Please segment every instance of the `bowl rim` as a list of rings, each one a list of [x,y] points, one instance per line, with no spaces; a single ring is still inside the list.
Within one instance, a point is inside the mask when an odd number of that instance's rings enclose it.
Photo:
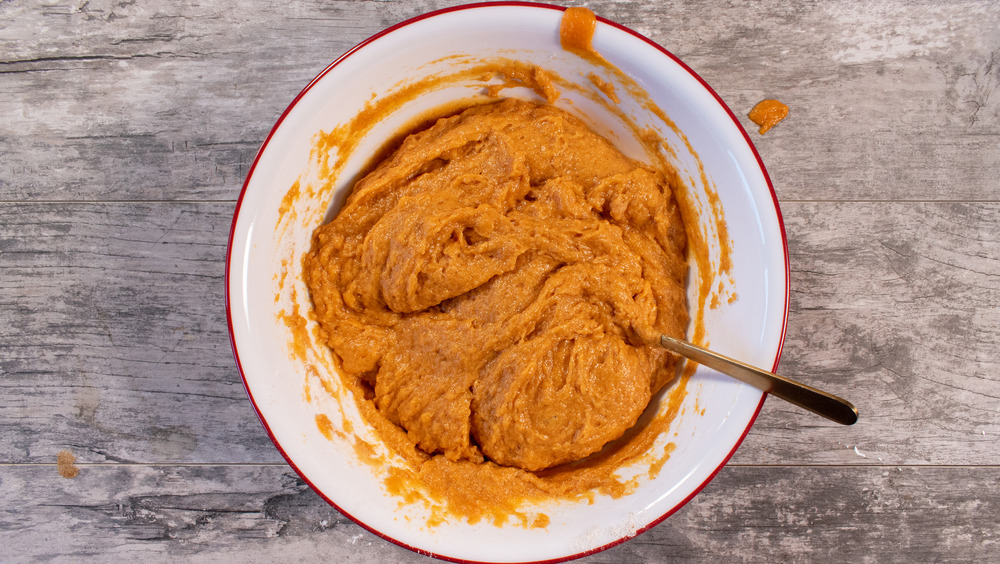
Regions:
[[[365,46],[400,29],[424,20],[448,13],[485,8],[506,7],[520,7],[560,11],[565,11],[569,7],[544,3],[515,0],[477,2],[438,9],[409,18],[371,35],[339,56],[312,79],[293,99],[281,114],[260,146],[248,171],[234,209],[227,246],[225,270],[225,304],[230,346],[242,384],[257,417],[270,440],[287,463],[306,484],[322,499],[344,516],[372,534],[403,548],[422,555],[446,561],[472,564],[480,561],[449,557],[409,545],[378,530],[350,514],[321,491],[298,467],[274,435],[249,387],[235,339],[230,291],[232,256],[237,224],[246,192],[262,155],[277,131],[291,111],[312,88],[332,70]],[[763,161],[749,135],[734,113],[715,90],[699,75],[678,57],[655,41],[628,27],[597,15],[598,21],[639,39],[670,59],[693,77],[715,100],[736,126],[754,157],[770,192],[782,243],[785,284],[782,322],[772,371],[776,371],[780,362],[787,330],[790,290],[790,266],[787,237],[777,195]],[[651,529],[681,509],[713,480],[736,452],[748,434],[760,412],[768,395],[764,391],[745,428],[730,450],[711,473],[681,501],[645,526],[604,545],[559,558],[525,561],[521,564],[551,564],[573,560],[605,551]]]

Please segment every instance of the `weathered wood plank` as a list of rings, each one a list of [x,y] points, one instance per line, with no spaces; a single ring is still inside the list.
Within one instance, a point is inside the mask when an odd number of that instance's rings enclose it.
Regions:
[[[280,461],[249,405],[229,348],[224,301],[224,260],[233,204],[4,204],[0,205],[0,340],[0,462],[29,462],[49,459],[70,444],[82,461]]]
[[[127,557],[130,561],[168,561],[395,562],[431,562],[374,536],[329,507],[286,467],[280,465],[210,466],[83,465],[76,479],[61,478],[54,465],[0,466],[0,491],[5,502],[0,511],[0,560],[11,562]],[[785,561],[920,562],[995,561],[1000,555],[1000,535],[994,518],[1000,509],[1000,469],[993,467],[840,467],[730,466],[677,514],[641,536],[580,562],[625,564],[645,562]]]
[[[68,445],[85,461],[248,463],[280,460],[255,419],[231,359],[222,299],[225,248],[231,203],[65,204],[0,204],[0,366],[4,372],[0,385],[0,456],[3,462],[46,462]],[[1000,464],[997,352],[1000,339],[1000,234],[995,228],[999,204],[913,203],[792,203],[785,206],[792,270],[792,296],[788,335],[781,372],[854,400],[863,414],[859,424],[843,429],[774,399],[769,402],[734,462],[761,464]]]
[[[858,407],[862,418],[854,427],[837,427],[771,398],[736,461],[760,463],[800,461],[813,463],[997,464],[1000,429],[1000,308],[1000,231],[997,227],[998,204],[942,203],[873,203],[869,204],[793,203],[785,206],[792,278],[789,326],[780,371],[851,399]]]
[[[234,198],[265,134],[296,93],[325,65],[370,34],[408,17],[457,2],[247,2],[194,4],[96,1],[76,4],[49,5],[14,2],[0,3],[0,190],[0,200],[225,200]],[[873,4],[763,2],[744,4],[587,2],[597,13],[643,32],[683,58],[720,93],[742,120],[761,151],[782,198],[834,200],[997,200],[992,180],[1000,174],[1000,95],[1000,6],[986,1],[933,4],[889,0]],[[758,136],[744,114],[759,99],[775,95],[792,106],[791,118],[764,137]]]
[[[995,180],[1000,172],[1000,59],[1000,5],[994,2],[925,2],[885,1],[869,3],[817,2],[755,2],[709,10],[698,4],[685,11],[665,4],[658,22],[671,27],[650,36],[675,52],[709,82],[739,117],[762,155],[781,200],[998,200]],[[744,115],[755,103],[774,96],[791,106],[789,118],[762,137]]]
[[[3,21],[19,23],[0,28],[0,115],[5,116],[0,126],[0,200],[93,200],[234,199],[261,142],[284,108],[310,79],[341,53],[382,27],[377,5],[342,2],[289,5],[285,3],[178,4],[96,1],[53,6],[5,2],[0,8]]]

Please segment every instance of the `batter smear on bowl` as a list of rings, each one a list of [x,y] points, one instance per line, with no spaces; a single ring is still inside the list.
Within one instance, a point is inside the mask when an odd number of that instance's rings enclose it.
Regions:
[[[653,395],[675,377],[677,359],[660,348],[645,345],[661,333],[682,338],[687,327],[685,233],[671,183],[676,179],[628,158],[570,114],[552,106],[510,99],[465,110],[405,139],[395,152],[358,183],[336,218],[315,230],[312,250],[304,259],[305,275],[323,340],[331,347],[344,371],[360,381],[382,416],[403,429],[419,450],[455,461],[485,462],[537,471],[588,457],[635,425]]]

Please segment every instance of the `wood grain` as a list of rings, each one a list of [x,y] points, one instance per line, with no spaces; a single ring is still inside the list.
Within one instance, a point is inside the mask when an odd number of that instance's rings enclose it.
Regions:
[[[425,562],[424,558],[376,538],[322,502],[286,466],[254,416],[232,359],[223,305],[225,247],[235,200],[259,146],[294,95],[340,54],[380,29],[456,1],[207,0],[197,3],[0,0],[0,499],[0,562],[105,560]],[[997,527],[1000,456],[1000,342],[1000,4],[984,0],[941,3],[923,0],[709,2],[599,0],[582,4],[651,38],[682,58],[716,90],[749,132],[773,180],[788,231],[792,294],[781,372],[852,399],[862,412],[859,424],[843,429],[770,398],[734,460],[690,504],[650,532],[584,562],[748,561],[987,562],[1000,560]],[[789,119],[761,137],[744,114],[764,97],[777,97],[792,106]],[[59,451],[72,451],[79,476],[62,479],[56,461]]]
[[[860,409],[860,423],[847,428],[825,423],[775,399],[769,399],[744,448],[739,451],[735,462],[769,463],[799,460],[810,463],[969,464],[998,464],[1000,427],[1000,307],[1000,232],[997,228],[999,204],[961,203],[790,203],[783,206],[791,263],[791,301],[787,336],[779,372],[848,398]],[[766,448],[756,449],[757,437],[766,437]]]
[[[0,204],[0,286],[0,369],[0,411],[5,430],[0,436],[0,462],[49,462],[61,448],[72,448],[81,461],[164,462],[168,461],[275,462],[282,460],[257,422],[231,357],[224,306],[224,261],[233,205],[229,203],[147,203],[55,204]]]
[[[0,155],[0,200],[233,200],[259,146],[283,109],[306,83],[341,53],[383,27],[452,2],[246,2],[195,4],[104,1],[61,6],[33,6],[20,2],[0,3],[0,19],[18,23],[0,29]],[[765,137],[753,133],[782,199],[889,200],[997,200],[992,181],[1000,172],[997,148],[1000,123],[1000,6],[989,2],[955,2],[942,6],[899,1],[854,7],[825,2],[792,4],[777,1],[708,7],[697,3],[590,2],[596,13],[636,29],[676,53],[713,86],[752,132],[746,113],[761,97],[778,96],[792,107],[789,119]]]
[[[100,464],[82,466],[78,478],[64,479],[49,465],[0,466],[0,490],[6,502],[0,510],[0,526],[5,542],[0,544],[0,558],[5,562],[113,557],[155,562],[182,561],[199,562],[428,562],[432,561],[380,539],[336,512],[286,468],[278,465],[214,466]],[[989,561],[998,554],[995,516],[1000,509],[1000,472],[997,468],[877,467],[730,467],[670,519],[624,544],[580,561],[585,563],[634,564],[646,562],[773,561],[932,562]]]

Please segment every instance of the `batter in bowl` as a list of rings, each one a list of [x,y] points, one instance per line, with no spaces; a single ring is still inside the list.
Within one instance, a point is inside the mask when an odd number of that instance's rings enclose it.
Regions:
[[[312,249],[304,259],[305,275],[323,338],[334,352],[344,371],[362,380],[380,413],[400,427],[420,450],[453,460],[484,461],[534,471],[585,458],[633,427],[654,393],[675,377],[677,358],[647,343],[662,333],[682,339],[687,325],[685,231],[668,176],[626,157],[575,117],[553,106],[510,99],[467,109],[405,139],[398,150],[360,181],[336,218],[315,231]]]

